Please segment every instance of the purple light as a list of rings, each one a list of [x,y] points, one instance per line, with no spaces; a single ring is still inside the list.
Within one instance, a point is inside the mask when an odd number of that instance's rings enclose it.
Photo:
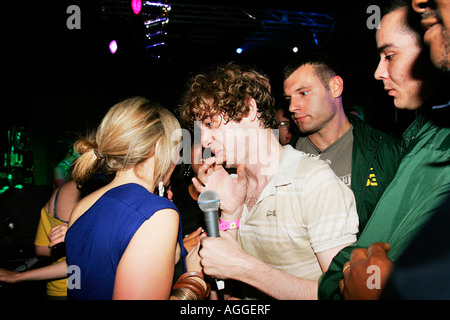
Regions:
[[[118,46],[116,40],[112,40],[109,45],[110,52],[113,54],[115,54],[118,48]]]
[[[163,42],[160,43],[156,43],[145,47],[147,48],[145,49],[148,49],[153,47],[162,46],[166,44]]]
[[[139,14],[142,8],[142,1],[140,0],[132,0],[131,2],[131,6],[133,11],[135,15]]]

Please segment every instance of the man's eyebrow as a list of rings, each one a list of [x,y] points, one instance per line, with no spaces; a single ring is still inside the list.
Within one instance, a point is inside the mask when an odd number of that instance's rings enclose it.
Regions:
[[[380,54],[387,50],[388,49],[393,48],[391,47],[396,47],[396,46],[390,43],[377,48],[377,52]]]
[[[309,85],[303,85],[299,87],[295,90],[296,92],[301,90],[306,89],[312,87]]]
[[[298,92],[302,90],[307,89],[311,87],[310,85],[301,85],[301,86],[294,90],[294,92]],[[289,98],[292,96],[284,94],[284,98]]]
[[[202,115],[195,115],[194,118],[195,116],[195,121],[203,122],[208,118],[210,118],[210,115],[204,114]]]

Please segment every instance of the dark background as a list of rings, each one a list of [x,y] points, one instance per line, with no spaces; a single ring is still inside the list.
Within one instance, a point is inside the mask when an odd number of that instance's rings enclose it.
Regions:
[[[396,111],[390,98],[384,93],[382,83],[372,78],[379,59],[375,44],[375,30],[367,29],[366,22],[371,14],[366,12],[369,5],[378,4],[382,10],[389,0],[361,0],[332,1],[326,0],[304,1],[169,1],[171,7],[165,48],[146,49],[141,18],[133,14],[129,1],[115,0],[70,1],[53,0],[37,2],[15,2],[4,9],[5,22],[3,28],[3,96],[0,137],[2,153],[6,147],[6,131],[21,125],[28,138],[27,148],[33,155],[35,185],[50,185],[51,170],[58,160],[56,155],[57,143],[64,136],[82,133],[97,126],[106,111],[119,100],[135,95],[142,95],[159,102],[169,109],[176,107],[188,76],[209,64],[231,61],[254,65],[270,76],[278,103],[282,103],[282,87],[281,70],[295,55],[291,47],[298,46],[299,54],[317,48],[331,52],[338,61],[343,71],[345,104],[363,106],[369,124],[396,134],[401,134],[410,117]],[[74,4],[81,8],[81,29],[69,30],[65,23],[72,14],[66,13],[67,7]],[[115,55],[109,53],[108,44],[113,38],[118,42],[119,48]],[[245,50],[239,56],[235,50],[239,46]],[[318,45],[314,42],[313,33],[317,36]]]
[[[8,133],[21,133],[20,150],[27,170],[31,168],[32,182],[21,189],[16,187],[5,178],[10,172],[4,161],[0,167],[0,268],[13,269],[35,256],[33,243],[40,210],[52,192],[51,181],[52,169],[62,158],[57,154],[63,141],[95,128],[109,108],[120,100],[136,95],[141,95],[158,102],[172,110],[177,106],[185,84],[190,75],[212,64],[232,61],[253,65],[270,76],[278,105],[283,103],[281,70],[296,54],[318,49],[331,52],[340,65],[345,84],[344,104],[348,106],[357,105],[363,107],[367,123],[399,136],[415,115],[404,111],[396,111],[391,98],[384,93],[382,83],[373,77],[379,59],[375,43],[375,30],[370,30],[365,23],[371,15],[366,9],[371,5],[378,5],[382,11],[389,0],[374,0],[254,1],[168,1],[171,6],[164,47],[146,49],[142,18],[133,14],[129,0],[63,0],[2,2],[1,64],[0,137],[0,152],[3,156],[12,149],[8,142]],[[0,284],[0,299],[42,298],[45,291],[45,282],[29,282],[12,285]],[[70,5],[78,5],[81,11],[81,29],[68,30],[66,22],[72,13],[65,12]],[[118,50],[113,56],[107,46],[114,38],[118,44]],[[245,50],[239,56],[236,52],[238,46]],[[291,51],[295,45],[300,49],[298,53]],[[33,267],[45,265],[46,261],[41,261]]]

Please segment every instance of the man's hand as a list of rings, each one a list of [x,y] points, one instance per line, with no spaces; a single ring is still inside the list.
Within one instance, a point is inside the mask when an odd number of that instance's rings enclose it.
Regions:
[[[193,183],[198,192],[202,192],[206,190],[212,190],[216,192],[220,199],[220,209],[222,210],[223,218],[230,221],[239,219],[247,194],[247,180],[244,165],[238,165],[237,170],[238,178],[234,180],[221,164],[217,164],[215,158],[213,157],[205,160],[205,163],[200,167],[196,178],[193,178]]]
[[[360,248],[353,250],[350,257],[350,261],[345,263],[343,269],[343,280],[340,281],[339,286],[344,298],[350,300],[375,300],[379,298],[389,276],[394,266],[388,255],[390,248],[389,244],[382,242],[371,244],[368,249]]]
[[[210,237],[201,238],[202,248],[199,253],[200,255],[204,273],[219,279],[236,279],[237,275],[243,271],[242,269],[246,267],[245,257],[246,255],[237,242],[235,238],[230,232],[224,231],[220,231],[220,237],[216,238]]]

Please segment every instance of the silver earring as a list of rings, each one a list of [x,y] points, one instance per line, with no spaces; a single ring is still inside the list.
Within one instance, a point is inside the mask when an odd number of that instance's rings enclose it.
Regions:
[[[160,182],[159,182],[158,186],[159,192],[159,196],[162,197],[163,197],[164,193],[164,185],[162,181]]]

